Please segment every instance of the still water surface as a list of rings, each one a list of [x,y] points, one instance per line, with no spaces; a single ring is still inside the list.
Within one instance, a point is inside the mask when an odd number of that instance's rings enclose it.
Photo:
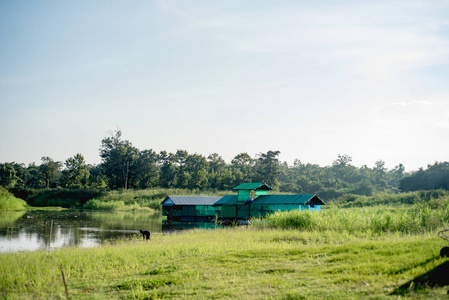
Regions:
[[[105,241],[121,238],[129,238],[135,236],[141,237],[139,230],[141,229],[150,231],[157,234],[162,232],[162,217],[160,213],[155,214],[145,213],[83,211],[71,210],[65,210],[63,211],[32,211],[10,212],[0,212],[0,252],[36,251],[41,249],[50,250],[64,246],[93,247],[99,245]]]

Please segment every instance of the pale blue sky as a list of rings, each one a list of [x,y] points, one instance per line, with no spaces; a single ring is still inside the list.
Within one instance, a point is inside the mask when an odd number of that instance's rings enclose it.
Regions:
[[[0,1],[0,162],[40,163],[40,158],[47,155],[60,162],[80,152],[90,164],[100,163],[98,151],[102,139],[119,126],[124,136],[140,149],[175,151],[181,149],[206,155],[217,152],[228,162],[241,151],[253,155],[270,150],[281,150],[281,160],[292,164],[295,157],[305,163],[329,165],[341,154],[352,155],[355,166],[372,165],[381,158],[390,169],[401,162],[410,171],[438,161],[449,161],[449,1],[390,1],[143,1]]]

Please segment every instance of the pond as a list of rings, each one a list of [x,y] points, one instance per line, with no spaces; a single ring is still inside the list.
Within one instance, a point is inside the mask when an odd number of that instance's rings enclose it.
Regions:
[[[63,211],[41,211],[0,212],[0,252],[17,252],[21,251],[50,250],[61,247],[69,246],[84,247],[92,247],[97,246],[105,241],[122,238],[130,238],[134,236],[141,236],[139,230],[141,229],[150,231],[157,234],[162,232],[162,217],[160,213],[101,212],[95,211],[61,210]]]

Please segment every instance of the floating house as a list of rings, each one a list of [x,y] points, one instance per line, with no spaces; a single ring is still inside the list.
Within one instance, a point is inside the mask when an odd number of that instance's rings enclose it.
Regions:
[[[168,221],[196,222],[210,222],[216,220],[217,208],[212,206],[223,197],[190,196],[167,196],[161,204],[163,209],[162,212],[164,216],[167,216]]]
[[[326,204],[317,196],[312,194],[302,195],[269,195],[268,192],[274,189],[263,183],[244,183],[232,189],[237,191],[237,195],[228,195],[223,197],[175,196],[168,196],[161,204],[163,208],[163,215],[166,216],[168,221],[204,221],[209,222],[217,220],[229,221],[238,220],[248,220],[254,217],[264,217],[277,211],[306,210],[320,211],[322,205]]]

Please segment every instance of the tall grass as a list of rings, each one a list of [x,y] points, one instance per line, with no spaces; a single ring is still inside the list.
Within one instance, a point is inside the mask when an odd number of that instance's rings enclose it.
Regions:
[[[5,189],[1,187],[0,188],[0,210],[6,210],[10,211],[19,210],[24,210],[28,208],[28,206],[24,200],[15,197],[9,192]]]
[[[375,234],[381,234],[387,232],[414,233],[421,233],[443,228],[448,226],[449,218],[449,199],[437,201],[431,201],[410,206],[396,207],[377,206],[371,207],[339,208],[335,206],[325,209],[320,212],[308,211],[300,211],[278,212],[268,216],[265,220],[261,220],[253,222],[254,226],[275,228],[319,231],[356,232],[367,232]]]

